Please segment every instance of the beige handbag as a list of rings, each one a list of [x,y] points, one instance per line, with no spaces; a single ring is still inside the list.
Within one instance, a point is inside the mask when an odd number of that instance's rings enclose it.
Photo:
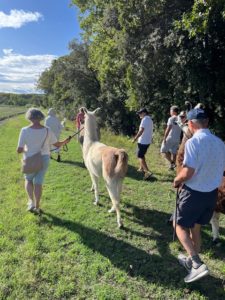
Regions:
[[[47,133],[44,141],[41,147],[40,151],[35,154],[31,156],[26,158],[27,159],[22,160],[22,173],[28,174],[35,173],[39,171],[43,168],[43,161],[41,151],[44,145],[48,135],[48,128],[45,129],[47,129]]]

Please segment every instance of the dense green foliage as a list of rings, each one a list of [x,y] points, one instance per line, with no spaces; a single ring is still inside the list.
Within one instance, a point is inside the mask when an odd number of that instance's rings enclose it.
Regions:
[[[182,279],[186,276],[186,270],[178,264],[176,257],[182,249],[178,241],[172,242],[172,227],[166,223],[175,205],[175,192],[170,184],[175,174],[169,170],[159,154],[159,143],[154,143],[150,148],[146,157],[156,178],[150,182],[142,181],[142,175],[136,172],[137,161],[131,141],[119,135],[115,136],[108,132],[102,132],[102,141],[110,145],[122,147],[129,152],[129,170],[123,186],[121,212],[125,227],[124,231],[117,229],[116,216],[107,212],[111,204],[105,186],[100,181],[100,206],[93,205],[94,195],[90,192],[91,182],[88,172],[83,166],[80,146],[74,138],[68,145],[70,151],[62,153],[62,164],[52,159],[47,173],[41,205],[44,213],[40,218],[26,211],[27,197],[24,190],[24,180],[20,170],[20,159],[15,151],[20,128],[28,124],[23,115],[0,125],[0,144],[4,146],[7,139],[7,147],[0,147],[0,206],[0,299],[37,300],[82,300],[86,299],[111,300],[163,300],[210,300],[225,300],[225,268],[224,261],[225,239],[225,218],[221,216],[221,245],[212,247],[210,226],[206,226],[203,231],[203,245],[201,256],[210,269],[211,275],[187,286]],[[72,133],[72,129],[63,132],[63,138]]]
[[[42,105],[43,99],[44,99],[44,95],[38,94],[22,94],[4,93],[0,93],[0,105],[6,105],[23,106],[27,105],[27,106],[31,105],[38,106]]]
[[[64,109],[75,109],[81,104],[91,107],[101,106],[104,111],[104,120],[109,127],[117,132],[132,133],[135,118],[132,112],[143,105],[148,107],[155,122],[160,123],[166,119],[171,104],[177,104],[182,109],[186,99],[194,103],[203,102],[214,114],[214,129],[220,136],[225,137],[224,127],[225,121],[225,0],[212,1],[196,0],[159,0],[155,1],[149,0],[111,0],[107,1],[99,0],[71,0],[80,9],[81,19],[80,24],[83,31],[83,43],[73,42],[70,55],[60,58],[54,62],[51,68],[42,74],[38,85],[47,93],[48,102]]]

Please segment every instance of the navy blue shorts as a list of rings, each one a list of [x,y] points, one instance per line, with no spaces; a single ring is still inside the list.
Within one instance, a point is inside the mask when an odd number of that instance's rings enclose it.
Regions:
[[[183,227],[188,228],[193,228],[195,224],[203,225],[208,224],[211,219],[213,212],[215,208],[217,196],[217,189],[210,192],[201,192],[193,190],[185,185],[184,185],[179,193],[177,205],[177,224]]]
[[[144,158],[144,157],[146,153],[148,148],[149,148],[149,144],[142,144],[138,143],[137,146],[137,157],[140,158]]]

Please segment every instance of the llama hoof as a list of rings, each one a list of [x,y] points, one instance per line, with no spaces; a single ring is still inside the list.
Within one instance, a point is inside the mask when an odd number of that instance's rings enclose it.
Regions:
[[[94,188],[91,188],[90,191],[93,192],[94,192]]]
[[[93,204],[97,206],[98,205],[98,201],[94,201]]]
[[[112,208],[108,210],[108,213],[112,213],[116,211],[115,210],[112,206]]]

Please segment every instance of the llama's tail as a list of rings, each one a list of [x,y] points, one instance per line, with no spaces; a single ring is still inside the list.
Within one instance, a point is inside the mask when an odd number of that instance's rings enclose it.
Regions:
[[[128,166],[128,156],[124,149],[108,148],[103,153],[103,176],[107,181],[107,179],[120,178],[124,178],[126,174]]]
[[[128,155],[124,149],[118,149],[117,153],[116,151],[115,153],[116,165],[114,173],[116,177],[124,178],[126,174],[128,167]]]

